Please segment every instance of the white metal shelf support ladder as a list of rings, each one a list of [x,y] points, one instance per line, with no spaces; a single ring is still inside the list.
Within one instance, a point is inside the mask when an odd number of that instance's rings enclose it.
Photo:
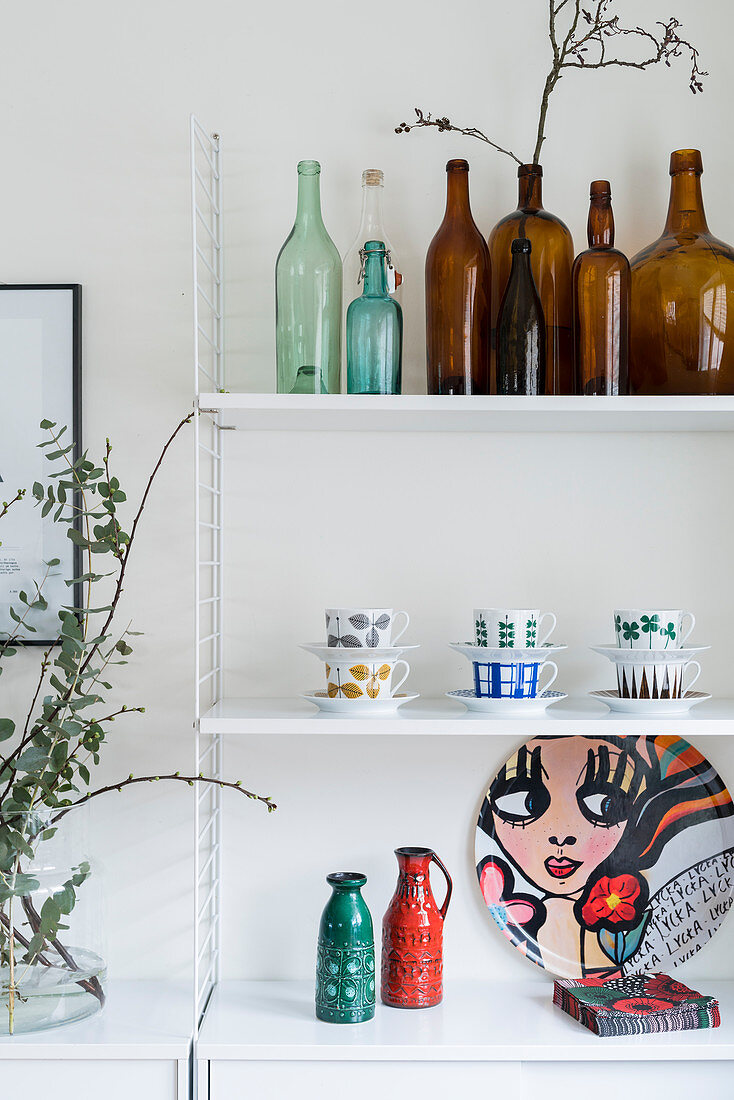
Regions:
[[[200,718],[222,695],[223,661],[223,474],[221,414],[199,413],[199,394],[224,389],[222,202],[222,179],[219,135],[209,134],[192,114],[190,122],[190,146],[193,283],[194,372],[195,559],[195,741],[196,773],[222,778],[222,735],[201,736]],[[197,1096],[196,1061],[196,1037],[212,991],[219,978],[221,940],[219,895],[221,880],[221,788],[197,784],[194,793],[195,802],[194,871],[195,880],[194,975],[194,1043],[193,1090]]]

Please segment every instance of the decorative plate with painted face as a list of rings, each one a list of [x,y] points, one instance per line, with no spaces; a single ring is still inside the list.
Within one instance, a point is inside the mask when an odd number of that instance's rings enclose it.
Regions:
[[[529,960],[563,977],[574,977],[668,970],[692,957],[715,933],[734,899],[734,807],[730,793],[713,767],[696,749],[680,737],[609,737],[537,737],[525,743],[501,768],[486,793],[478,818],[475,847],[479,885],[490,913],[501,930]]]

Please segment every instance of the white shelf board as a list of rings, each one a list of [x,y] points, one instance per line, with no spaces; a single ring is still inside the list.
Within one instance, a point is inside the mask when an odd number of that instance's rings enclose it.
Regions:
[[[660,718],[624,716],[612,713],[604,704],[589,698],[570,698],[555,704],[539,715],[516,718],[490,717],[468,711],[458,702],[445,698],[438,699],[420,698],[406,704],[393,714],[383,717],[355,717],[323,714],[309,701],[298,699],[246,698],[225,698],[213,706],[201,719],[202,734],[253,735],[293,735],[338,734],[343,736],[362,735],[463,735],[528,737],[546,732],[555,735],[579,735],[588,733],[590,724],[598,724],[617,734],[649,735],[679,733],[684,737],[734,734],[734,699],[704,701],[685,715]]]
[[[721,1004],[722,1027],[692,1032],[600,1039],[552,1005],[552,980],[513,983],[471,982],[446,983],[444,1003],[432,1009],[412,1011],[377,1006],[374,1020],[358,1025],[333,1025],[316,1020],[314,1012],[314,985],[308,981],[232,981],[219,984],[214,993],[198,1040],[198,1058],[212,1060],[407,1061],[567,1061],[734,1060],[734,981],[702,981],[703,992],[716,996]]]
[[[199,409],[221,413],[221,425],[247,430],[384,431],[556,432],[643,432],[734,431],[734,397],[719,396],[623,397],[520,397],[494,396],[444,397],[421,395],[382,396],[368,395],[289,395],[242,393],[212,393],[199,396]]]
[[[106,983],[107,1000],[102,1012],[85,1020],[41,1032],[10,1036],[4,1033],[7,1027],[6,1017],[0,1013],[0,1062],[5,1059],[22,1060],[36,1059],[51,1060],[187,1060],[192,1034],[193,1007],[190,983],[181,982],[117,980]]]

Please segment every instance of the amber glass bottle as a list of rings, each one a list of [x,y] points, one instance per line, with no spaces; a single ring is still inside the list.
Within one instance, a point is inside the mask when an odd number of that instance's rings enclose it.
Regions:
[[[494,378],[496,369],[496,330],[499,308],[509,277],[511,265],[511,243],[516,238],[529,238],[532,244],[531,264],[536,285],[542,304],[546,326],[546,394],[574,394],[572,316],[572,270],[574,251],[571,233],[562,221],[545,210],[542,205],[542,168],[538,165],[522,165],[518,168],[519,198],[517,209],[498,223],[489,236],[489,248],[492,266],[492,366]]]
[[[507,395],[541,395],[545,393],[546,347],[546,328],[541,301],[535,284],[531,267],[531,242],[526,238],[518,238],[511,243],[512,265],[509,280],[500,306],[497,327],[497,393]]]
[[[672,153],[670,162],[671,190],[667,221],[661,238],[633,257],[630,362],[630,382],[633,392],[641,394],[734,394],[734,249],[712,235],[707,226],[701,191],[702,158],[699,150],[679,150]]]
[[[428,249],[425,270],[427,358],[427,388],[429,394],[457,395],[489,393],[489,358],[491,271],[488,247],[472,216],[469,199],[468,164],[464,159],[447,162],[447,198],[444,218]]]
[[[577,395],[618,395],[628,393],[628,359],[630,292],[630,265],[625,255],[613,247],[615,231],[609,181],[591,182],[589,213],[587,231],[589,248],[575,259],[573,270],[574,354]]]

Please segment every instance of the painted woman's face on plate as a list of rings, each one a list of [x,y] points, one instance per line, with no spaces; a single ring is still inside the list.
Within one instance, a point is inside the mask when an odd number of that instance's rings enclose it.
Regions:
[[[622,750],[602,740],[575,738],[560,738],[551,740],[535,739],[527,743],[496,777],[489,793],[496,837],[504,851],[526,877],[547,894],[569,896],[581,892],[590,874],[616,849],[624,831],[633,798],[639,788],[641,776],[635,776],[633,759]]]

